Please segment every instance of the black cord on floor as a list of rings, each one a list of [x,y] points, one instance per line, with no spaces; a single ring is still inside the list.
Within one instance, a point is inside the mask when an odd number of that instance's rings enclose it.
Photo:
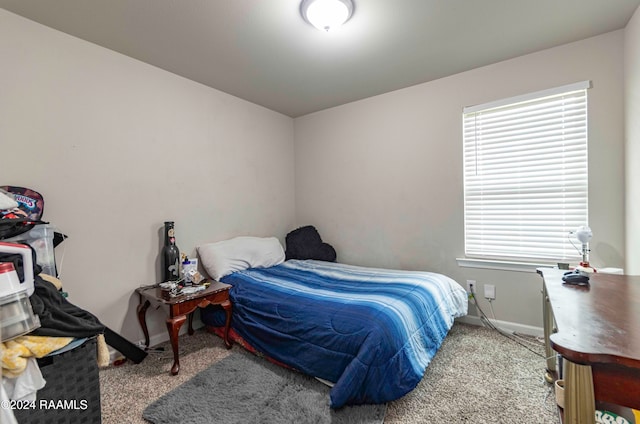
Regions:
[[[470,299],[472,299],[473,303],[481,314],[480,318],[484,325],[489,328],[494,330],[505,337],[515,342],[536,355],[542,357],[540,358],[545,358],[545,356],[535,351],[518,340],[495,326],[489,319],[481,308],[475,296],[473,289],[470,294]]]

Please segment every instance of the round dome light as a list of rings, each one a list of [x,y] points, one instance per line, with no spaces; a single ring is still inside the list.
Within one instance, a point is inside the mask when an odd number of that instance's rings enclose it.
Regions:
[[[350,0],[303,0],[301,4],[301,14],[306,21],[315,27],[319,29],[327,32],[343,24],[350,19],[353,12],[353,2]]]

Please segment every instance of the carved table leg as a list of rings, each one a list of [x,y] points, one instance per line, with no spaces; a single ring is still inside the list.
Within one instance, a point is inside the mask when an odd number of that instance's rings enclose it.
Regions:
[[[232,310],[232,306],[231,301],[227,300],[220,305],[225,309],[226,317],[224,337],[224,342],[227,348],[228,349],[229,349],[233,346],[229,340],[229,332],[231,320]]]
[[[193,335],[194,333],[193,324],[193,320],[194,312],[191,312],[188,316],[188,333],[189,335]]]
[[[141,302],[137,307],[137,313],[138,319],[145,337],[145,345],[148,349],[150,342],[148,329],[146,323],[146,312],[151,303],[147,299],[144,303]]]
[[[179,360],[179,330],[186,320],[186,315],[181,315],[179,316],[167,319],[166,323],[169,334],[174,356],[174,362],[171,371],[171,375],[177,375],[179,371],[180,367]]]

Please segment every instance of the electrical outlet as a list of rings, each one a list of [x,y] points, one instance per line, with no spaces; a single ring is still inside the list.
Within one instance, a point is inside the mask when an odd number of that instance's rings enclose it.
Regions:
[[[487,299],[496,299],[495,285],[486,284],[484,286],[484,297]]]
[[[476,281],[474,280],[467,280],[467,292],[470,293],[475,293]]]

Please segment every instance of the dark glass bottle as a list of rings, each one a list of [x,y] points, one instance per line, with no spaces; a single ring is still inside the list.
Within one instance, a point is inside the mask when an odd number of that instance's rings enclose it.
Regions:
[[[179,280],[179,269],[180,265],[179,258],[180,257],[179,250],[175,243],[174,221],[164,222],[165,228],[165,241],[162,253],[163,281],[175,281]]]

